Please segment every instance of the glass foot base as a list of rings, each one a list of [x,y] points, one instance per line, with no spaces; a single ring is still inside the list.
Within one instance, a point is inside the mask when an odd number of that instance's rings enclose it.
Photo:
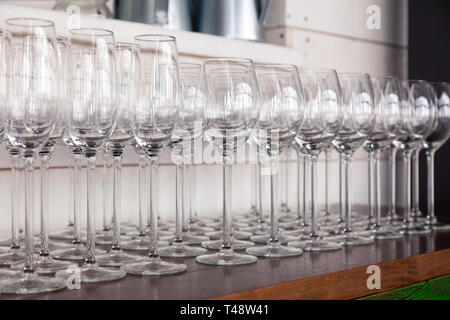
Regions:
[[[188,233],[189,233],[202,236],[209,232],[214,232],[214,229],[212,228],[204,227],[194,224],[190,224],[188,228]]]
[[[120,243],[123,250],[142,251],[148,251],[149,249],[150,243],[147,237],[143,238],[145,239],[139,238],[134,239]],[[160,240],[158,242],[158,247],[164,247],[169,245],[169,242]]]
[[[431,229],[437,231],[450,231],[450,224],[446,224],[438,221],[434,218],[434,219],[427,218],[426,222],[426,226]]]
[[[83,246],[79,245],[80,246],[76,246],[66,249],[61,249],[52,251],[52,257],[57,260],[69,260],[74,261],[79,260],[83,260],[87,257],[88,253],[87,249]],[[96,253],[99,254],[103,254],[106,253],[102,250],[97,250],[96,248]]]
[[[5,280],[0,283],[0,289],[2,293],[7,294],[33,294],[45,292],[50,292],[60,290],[67,287],[66,281],[58,277],[57,278],[45,277],[40,276],[34,273],[22,273],[22,277]]]
[[[138,262],[143,260],[144,258],[139,256],[128,254],[124,252],[121,250],[111,250],[111,251],[105,254],[100,255],[96,256],[96,261],[99,266],[104,267],[120,267],[128,263],[133,263]]]
[[[231,239],[231,248],[234,250],[244,250],[255,245],[253,242],[248,241],[244,241],[235,239]],[[222,250],[223,240],[216,240],[214,241],[207,241],[202,243],[201,246],[208,249],[215,250]]]
[[[252,241],[258,244],[266,244],[270,241],[271,237],[270,233],[266,235],[253,236],[249,239]],[[286,244],[290,242],[300,240],[299,237],[288,235],[284,234],[286,233],[281,233],[278,238],[279,242],[282,244]]]
[[[23,272],[11,269],[4,268],[0,268],[0,279],[2,280],[10,278],[18,278],[22,276],[23,274]]]
[[[47,256],[48,257],[40,257],[36,260],[34,265],[35,273],[42,275],[47,275],[54,274],[59,271],[61,270],[65,270],[73,265],[73,263],[66,261],[59,261],[55,260],[51,257]],[[21,264],[14,266],[14,269],[19,270],[23,270],[23,263],[19,263]]]
[[[103,282],[108,281],[112,281],[120,279],[125,277],[126,273],[122,270],[114,268],[101,267],[97,263],[92,264],[85,264],[81,267],[76,267],[70,268],[66,270],[57,272],[55,276],[68,280],[74,279],[76,281],[78,280],[83,283]]]
[[[334,237],[332,237],[328,238],[333,240],[331,241],[339,242],[341,245],[346,246],[356,246],[369,245],[374,243],[373,233],[372,231],[371,236],[364,236],[356,233]]]
[[[126,236],[128,236],[134,239],[139,237],[141,233],[137,230],[133,230],[135,231],[130,231],[126,232]],[[158,237],[162,237],[171,236],[173,235],[173,232],[171,231],[164,231],[158,230]],[[147,229],[146,234],[148,237],[148,231]],[[123,239],[123,236],[120,238]]]
[[[111,245],[113,241],[113,236],[108,234],[100,234],[95,236],[95,243],[98,245]],[[121,241],[127,241],[132,239],[132,237],[124,235],[123,235],[120,237]],[[86,244],[87,238],[82,238],[82,242]]]
[[[187,266],[183,264],[178,264],[166,262],[158,258],[147,258],[147,261],[136,263],[128,264],[122,267],[125,272],[129,274],[147,276],[156,276],[174,274],[180,273],[186,271]]]
[[[6,252],[2,254],[0,254],[0,266],[2,267],[6,267],[22,262],[24,262],[25,256],[22,248],[19,249],[10,249]]]
[[[380,227],[377,227],[374,231],[373,235],[375,240],[394,240],[403,238],[403,235],[391,229],[384,226]]]
[[[190,257],[195,257],[206,253],[207,251],[205,248],[191,247],[187,245],[184,243],[175,243],[170,246],[163,248],[159,250],[159,255],[163,257],[171,257],[175,258]]]
[[[399,230],[399,232],[403,235],[422,235],[431,233],[432,230],[429,228],[425,226],[409,225],[410,226],[403,225]]]
[[[296,241],[288,243],[288,246],[291,247],[300,248],[308,252],[314,252],[333,251],[342,249],[342,245],[340,243],[332,241],[318,239],[316,240]]]
[[[196,262],[202,264],[224,266],[230,266],[250,264],[257,262],[257,257],[252,255],[235,253],[231,250],[221,250],[220,252],[213,254],[208,254],[199,256],[196,258]]]
[[[253,235],[249,232],[237,231],[233,230],[232,232],[232,236],[234,239],[241,240],[248,240]],[[210,238],[212,240],[218,240],[222,238],[223,234],[223,232],[221,231],[217,231],[215,232],[211,232],[206,234],[206,236]]]
[[[248,232],[254,235],[265,235],[270,233],[271,231],[270,225],[264,224],[259,224],[251,227],[239,229],[243,232]]]
[[[69,227],[64,230],[56,233],[49,234],[49,238],[51,239],[62,240],[72,240],[74,237],[74,229]]]
[[[298,256],[302,254],[303,250],[300,248],[283,246],[281,245],[272,245],[268,244],[268,245],[261,247],[253,247],[246,249],[246,253],[252,255],[260,257],[273,258],[281,258],[285,257]]]

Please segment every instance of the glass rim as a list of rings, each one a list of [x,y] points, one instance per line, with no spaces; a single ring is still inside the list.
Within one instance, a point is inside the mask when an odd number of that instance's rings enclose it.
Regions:
[[[338,73],[338,76],[353,77],[359,77],[363,76],[371,78],[371,77],[368,73],[360,72],[342,72]]]
[[[53,21],[46,19],[37,18],[31,17],[15,17],[13,18],[9,18],[5,20],[5,24],[7,25],[19,27],[28,27],[35,28],[39,27],[43,28],[48,27],[55,27],[55,23]],[[36,25],[32,24],[33,25],[21,23],[19,22],[24,22],[26,21],[30,22],[34,22],[38,23]]]
[[[176,40],[175,36],[160,34],[141,34],[143,35],[138,35],[134,37],[135,42],[136,41],[149,42],[175,42]]]
[[[212,64],[217,64],[221,63],[222,64],[226,63],[241,64],[248,64],[253,65],[253,60],[248,58],[232,57],[213,57],[215,58],[210,58],[203,60],[203,65]]]
[[[79,36],[96,36],[101,37],[114,36],[114,32],[110,30],[102,28],[91,28],[87,27],[85,28],[77,28],[71,29],[69,30],[69,34]],[[92,33],[84,33],[84,31],[89,31]]]

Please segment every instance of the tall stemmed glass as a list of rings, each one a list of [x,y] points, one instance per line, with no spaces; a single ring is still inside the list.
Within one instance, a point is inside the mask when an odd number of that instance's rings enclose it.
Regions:
[[[289,243],[289,246],[298,247],[308,251],[323,251],[338,250],[342,248],[339,243],[323,239],[318,230],[316,192],[317,172],[317,159],[324,148],[332,142],[341,125],[343,117],[341,104],[342,94],[338,76],[335,70],[331,69],[300,69],[299,74],[304,93],[306,110],[303,124],[295,140],[298,145],[298,150],[308,156],[310,169],[308,173],[309,184],[310,188],[309,193],[310,213],[311,211],[310,228],[311,232],[309,241],[294,241]],[[304,201],[306,207],[306,211],[308,211],[307,201]],[[304,211],[304,216],[308,213]]]
[[[122,162],[124,150],[133,138],[131,123],[131,118],[132,110],[136,102],[138,90],[140,65],[139,60],[139,49],[137,45],[130,43],[116,43],[116,55],[118,67],[117,74],[118,78],[117,95],[118,112],[116,124],[113,133],[106,139],[106,146],[109,150],[113,158],[113,219],[112,246],[110,251],[106,254],[97,257],[97,263],[101,266],[119,267],[126,263],[136,262],[142,260],[140,257],[123,252],[121,245],[121,209],[122,204],[121,200],[122,196]]]
[[[158,240],[157,192],[157,173],[159,156],[162,150],[169,142],[177,123],[181,102],[181,95],[176,41],[174,37],[159,35],[140,35],[135,38],[135,42],[139,47],[141,65],[140,80],[137,102],[133,108],[132,127],[135,139],[141,148],[145,151],[151,162],[151,177],[150,206],[151,204],[149,239],[149,257],[145,261],[124,265],[123,269],[128,273],[138,275],[163,275],[183,272],[187,269],[186,265],[166,262],[160,258],[158,250]]]
[[[0,106],[0,136],[2,140],[2,144],[6,147],[11,160],[11,230],[10,249],[6,252],[0,254],[0,266],[9,266],[19,262],[23,262],[25,255],[23,249],[20,245],[19,224],[19,219],[20,169],[20,150],[12,145],[5,133],[4,123],[6,112],[10,102],[11,78],[11,70],[12,66],[11,62],[13,55],[11,43],[10,39],[10,35],[0,29]],[[5,275],[10,273],[6,270]]]
[[[342,154],[345,162],[344,169],[344,192],[343,196],[344,202],[345,222],[344,235],[340,240],[343,245],[348,246],[364,245],[373,243],[374,239],[370,237],[365,237],[354,233],[352,229],[352,191],[351,172],[352,158],[357,149],[362,146],[367,137],[369,137],[374,128],[375,122],[374,92],[369,74],[353,73],[340,73],[339,77],[342,87],[343,99],[344,121],[333,142],[336,151]]]
[[[428,170],[427,185],[428,192],[427,201],[428,210],[426,220],[426,225],[433,230],[450,230],[450,225],[439,222],[435,216],[434,193],[434,163],[435,153],[447,142],[450,137],[450,83],[433,83],[434,93],[435,93],[434,100],[436,111],[436,121],[432,133],[425,141],[425,147],[427,158],[427,168]]]
[[[418,224],[411,218],[411,156],[413,151],[418,148],[431,133],[435,124],[434,93],[431,85],[424,81],[410,80],[412,81],[400,81],[402,102],[402,114],[404,121],[402,127],[402,132],[398,135],[394,141],[395,145],[401,150],[404,164],[404,197],[405,201],[404,206],[405,213],[403,223],[400,232],[407,235],[422,234],[430,233],[431,229],[422,224]]]
[[[278,192],[279,158],[281,153],[287,150],[297,134],[303,120],[304,112],[303,94],[298,73],[297,67],[293,65],[255,65],[260,93],[260,115],[252,139],[268,153],[268,169],[270,170],[271,232],[264,247],[252,247],[245,250],[249,254],[264,257],[283,257],[294,256],[302,254],[303,250],[298,248],[283,246],[280,237],[278,223]],[[252,240],[257,237],[265,236],[253,236]],[[296,237],[288,237],[294,239]]]
[[[58,60],[56,50],[55,26],[53,22],[41,19],[27,18],[12,18],[5,21],[6,28],[11,34],[14,55],[10,62],[12,66],[10,75],[13,82],[9,94],[10,98],[8,102],[5,127],[7,135],[12,145],[20,150],[24,159],[25,173],[25,258],[23,277],[3,281],[0,285],[0,292],[14,294],[27,294],[59,290],[66,286],[64,279],[42,277],[35,272],[34,253],[34,209],[33,174],[37,152],[48,140],[54,128],[57,117],[57,112],[59,88]]]
[[[183,234],[183,225],[187,227],[189,218],[189,211],[188,201],[189,192],[185,185],[190,183],[187,165],[190,165],[193,152],[193,145],[198,138],[202,136],[205,98],[201,85],[201,72],[202,66],[198,64],[191,64],[181,63],[179,67],[182,97],[182,109],[179,115],[178,123],[173,133],[169,144],[172,154],[172,159],[176,166],[176,178],[175,182],[176,186],[175,200],[176,206],[176,223],[175,238],[170,246],[160,250],[160,255],[166,257],[194,257],[206,253],[207,249],[188,246],[184,240],[186,235],[192,240],[199,237],[190,234]],[[209,239],[205,237],[200,237],[200,242]]]
[[[50,198],[49,195],[49,171],[51,158],[54,151],[61,138],[63,137],[66,125],[66,109],[68,101],[68,53],[67,40],[63,38],[56,38],[56,54],[59,74],[57,86],[58,86],[57,115],[54,128],[47,141],[41,148],[39,152],[41,163],[40,169],[41,177],[40,227],[40,244],[39,257],[35,263],[36,272],[42,274],[51,274],[69,267],[72,263],[63,261],[54,261],[50,252],[50,246],[48,233],[49,205]],[[19,264],[17,267],[21,267]]]
[[[374,180],[375,224],[373,229],[375,240],[394,239],[402,238],[402,235],[387,226],[382,225],[381,214],[381,193],[380,156],[381,152],[387,149],[392,143],[396,135],[400,133],[402,121],[400,91],[397,78],[392,77],[371,77],[374,90],[375,114],[376,117],[374,129],[369,135],[364,144],[365,150],[373,154],[375,175]]]
[[[95,216],[96,160],[97,154],[105,141],[112,133],[116,124],[118,99],[117,94],[117,64],[115,54],[115,43],[113,33],[107,30],[92,28],[82,28],[69,30],[69,39],[71,48],[70,71],[70,86],[71,92],[70,97],[71,101],[68,114],[68,130],[74,142],[81,150],[87,161],[87,245],[88,253],[85,259],[85,263],[77,270],[71,269],[57,272],[57,276],[68,278],[75,272],[79,273],[81,282],[96,282],[116,280],[125,277],[126,273],[122,270],[101,267],[97,264],[95,248]]]
[[[255,263],[258,259],[254,256],[234,252],[232,246],[231,227],[232,223],[231,212],[231,198],[232,158],[238,147],[246,142],[251,134],[259,115],[259,91],[254,68],[252,60],[237,58],[218,58],[205,60],[203,67],[203,73],[207,98],[207,106],[205,111],[207,124],[204,134],[211,144],[222,154],[223,164],[223,243],[219,253],[202,255],[195,258],[198,263],[213,265],[238,265]]]

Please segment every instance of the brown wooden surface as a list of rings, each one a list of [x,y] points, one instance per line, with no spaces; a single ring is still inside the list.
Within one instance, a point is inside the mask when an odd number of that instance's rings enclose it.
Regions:
[[[128,276],[120,281],[92,284],[82,284],[80,290],[64,290],[52,293],[25,296],[1,295],[0,299],[208,299],[217,297],[255,299],[301,299],[350,298],[376,293],[365,290],[365,282],[368,276],[365,272],[365,266],[387,262],[381,265],[382,271],[382,289],[387,290],[399,286],[450,273],[450,258],[448,249],[450,248],[450,232],[421,236],[407,237],[394,241],[381,241],[374,245],[350,248],[334,252],[318,253],[306,253],[299,257],[272,260],[260,258],[256,264],[233,267],[217,267],[197,264],[194,259],[175,260],[188,264],[188,271],[182,274],[151,278]],[[437,252],[430,255],[423,254]]]

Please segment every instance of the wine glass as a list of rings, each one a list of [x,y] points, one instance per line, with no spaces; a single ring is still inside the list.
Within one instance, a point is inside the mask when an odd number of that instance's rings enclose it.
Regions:
[[[221,153],[223,161],[223,236],[221,249],[218,253],[201,255],[195,259],[199,263],[213,265],[239,265],[257,262],[256,256],[235,253],[233,249],[231,233],[232,233],[231,202],[232,159],[237,148],[248,140],[256,123],[259,113],[259,92],[253,63],[251,59],[231,58],[215,58],[204,61],[203,72],[207,102],[205,113],[207,124],[204,134],[210,143]]]
[[[140,257],[123,252],[121,245],[121,202],[122,194],[121,190],[122,182],[122,162],[124,150],[129,144],[133,137],[131,125],[131,110],[136,103],[138,86],[140,64],[139,63],[139,49],[136,44],[120,42],[116,44],[116,57],[118,66],[117,73],[118,79],[117,94],[118,114],[116,124],[113,132],[106,140],[106,147],[110,151],[113,158],[113,222],[112,245],[111,250],[107,253],[97,257],[97,263],[101,266],[119,267],[127,263],[136,262],[142,260]]]
[[[370,244],[374,242],[373,237],[366,237],[353,232],[352,228],[352,224],[351,173],[352,158],[357,149],[361,147],[366,139],[372,133],[375,123],[374,92],[369,74],[357,73],[340,73],[339,78],[342,85],[344,118],[343,124],[333,142],[335,149],[344,156],[344,192],[343,196],[344,202],[345,226],[342,237],[338,238],[344,246],[353,246]]]
[[[298,150],[306,155],[309,161],[309,171],[305,179],[309,179],[309,200],[304,202],[306,211],[304,213],[304,217],[310,209],[310,223],[310,239],[306,241],[294,241],[289,243],[289,246],[298,247],[308,251],[328,251],[341,249],[342,247],[339,243],[323,239],[318,229],[316,192],[317,172],[317,160],[320,154],[334,139],[342,123],[343,116],[341,103],[342,97],[341,89],[338,76],[335,70],[331,69],[300,69],[299,74],[304,94],[306,107],[304,123],[295,139]]]
[[[40,195],[41,199],[40,212],[40,242],[39,257],[35,262],[34,266],[37,273],[42,274],[51,274],[57,271],[66,269],[71,266],[71,262],[61,261],[55,261],[50,252],[51,247],[49,241],[48,231],[49,203],[50,199],[49,194],[49,171],[51,158],[56,146],[64,134],[66,124],[65,120],[66,116],[65,112],[67,104],[68,93],[67,78],[68,74],[67,70],[68,60],[67,40],[57,36],[55,46],[59,77],[57,85],[57,114],[54,128],[47,141],[40,149],[38,153],[41,161],[40,171],[41,175],[41,182]],[[18,264],[15,268],[22,268],[22,264]]]
[[[297,238],[283,235],[287,240],[282,241],[278,225],[278,181],[280,166],[279,160],[281,153],[286,151],[297,134],[303,119],[304,111],[303,94],[298,73],[297,67],[293,65],[274,65],[267,64],[255,66],[260,93],[260,115],[252,137],[260,147],[268,153],[268,170],[270,170],[270,197],[271,219],[271,232],[269,236],[254,236],[250,238],[253,242],[259,238],[264,238],[267,244],[262,247],[251,247],[245,250],[249,254],[262,257],[286,257],[299,255],[303,253],[302,249],[292,247],[282,246],[283,242],[293,241]]]
[[[160,257],[158,250],[157,181],[158,165],[159,156],[162,150],[169,142],[177,123],[182,101],[181,96],[176,39],[170,36],[156,35],[140,35],[135,37],[135,42],[139,47],[141,65],[140,80],[137,102],[133,108],[132,120],[131,122],[134,136],[138,144],[146,153],[151,162],[150,208],[149,253],[146,261],[127,264],[122,267],[129,274],[154,276],[172,274],[183,272],[187,269],[186,265],[163,261]]]
[[[189,194],[187,186],[190,182],[188,169],[188,165],[190,165],[195,141],[201,137],[204,124],[203,117],[203,112],[205,101],[205,97],[201,85],[201,70],[202,66],[200,64],[180,63],[179,68],[182,98],[182,108],[179,115],[178,123],[172,135],[169,145],[171,149],[172,160],[176,166],[176,177],[175,181],[176,187],[175,201],[176,207],[176,224],[175,237],[171,245],[160,250],[160,255],[166,257],[194,257],[206,253],[207,249],[188,246],[187,242],[196,240],[200,242],[207,240],[209,238],[183,233],[184,225],[187,229],[189,213],[190,208],[187,204]]]
[[[433,230],[450,230],[450,225],[439,222],[435,216],[434,193],[434,161],[435,153],[447,142],[450,137],[450,83],[432,83],[434,90],[434,102],[436,110],[436,122],[430,136],[426,138],[424,146],[426,151],[428,172],[427,182],[428,188],[428,195],[427,200],[428,210],[426,220],[426,225]]]
[[[404,120],[402,126],[402,132],[398,135],[394,141],[397,148],[401,150],[404,167],[404,187],[405,205],[404,203],[405,213],[403,223],[400,232],[407,235],[424,234],[431,232],[431,229],[426,227],[424,224],[419,224],[414,221],[411,216],[411,158],[412,152],[418,148],[432,132],[435,121],[434,94],[432,86],[427,82],[419,80],[411,80],[409,81],[401,81],[400,86],[402,101],[402,116]]]
[[[94,28],[69,29],[69,38],[71,50],[69,74],[70,88],[70,104],[67,116],[68,125],[67,129],[75,144],[82,152],[87,161],[87,247],[88,253],[82,266],[78,269],[70,269],[57,272],[55,275],[67,279],[75,272],[79,273],[81,282],[98,282],[115,280],[125,277],[126,273],[122,270],[111,268],[100,267],[96,261],[95,238],[95,219],[96,157],[105,142],[114,130],[116,122],[118,97],[117,90],[117,64],[115,52],[115,44],[113,32],[107,30]]]
[[[66,286],[65,280],[60,278],[52,278],[40,276],[35,272],[34,249],[34,210],[33,173],[35,165],[35,159],[39,150],[48,140],[55,127],[59,94],[59,87],[58,60],[56,50],[55,27],[53,21],[31,18],[12,18],[5,21],[6,29],[11,35],[13,54],[9,71],[11,85],[6,109],[5,126],[7,136],[13,146],[21,151],[24,161],[25,175],[25,261],[22,276],[3,281],[0,285],[0,292],[14,294],[27,294],[60,290]]]
[[[391,228],[387,226],[382,225],[381,214],[381,197],[380,156],[381,152],[387,149],[392,143],[396,135],[401,132],[402,117],[400,104],[401,102],[398,81],[395,77],[371,77],[374,92],[375,112],[376,119],[374,128],[364,143],[364,147],[366,151],[373,155],[375,175],[374,180],[375,223],[373,229],[375,240],[394,239],[402,238],[402,235]]]
[[[19,225],[19,200],[18,196],[20,192],[20,159],[21,157],[20,150],[12,145],[5,133],[4,121],[10,98],[9,93],[12,83],[10,82],[11,76],[11,60],[13,56],[10,34],[0,29],[0,70],[1,84],[0,88],[1,110],[0,134],[3,144],[6,148],[10,157],[11,165],[11,237],[5,245],[9,243],[10,249],[6,252],[0,253],[0,266],[10,266],[16,263],[24,261],[25,255],[23,249],[20,244]]]

